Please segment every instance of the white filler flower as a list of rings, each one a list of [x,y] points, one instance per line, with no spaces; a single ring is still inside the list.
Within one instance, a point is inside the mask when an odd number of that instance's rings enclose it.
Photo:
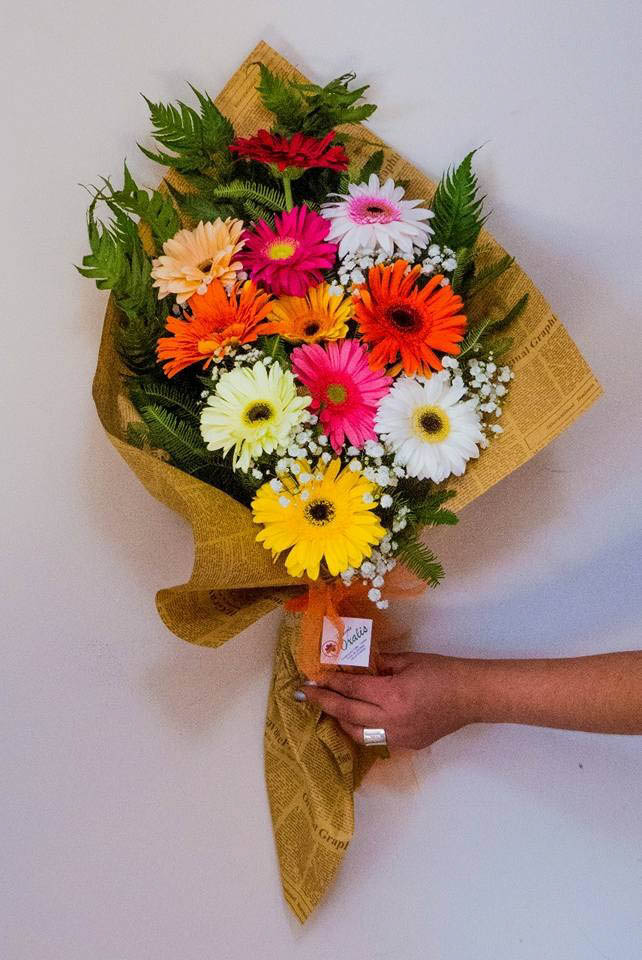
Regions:
[[[413,259],[413,247],[425,247],[432,229],[424,222],[434,216],[432,211],[419,207],[421,200],[402,200],[405,190],[389,178],[382,186],[376,174],[371,174],[368,183],[348,185],[348,194],[336,194],[340,199],[322,205],[322,215],[331,221],[330,231],[326,240],[340,243],[338,254],[340,259],[363,248],[383,251],[388,256],[392,256],[395,248],[404,256]]]
[[[462,385],[452,385],[449,378],[443,374],[436,374],[426,381],[402,376],[382,400],[376,417],[375,428],[390,450],[394,452],[396,462],[404,465],[409,476],[439,482],[452,474],[459,476],[463,474],[469,459],[478,457],[482,434],[479,415],[476,410],[476,399],[462,401],[466,388]]]

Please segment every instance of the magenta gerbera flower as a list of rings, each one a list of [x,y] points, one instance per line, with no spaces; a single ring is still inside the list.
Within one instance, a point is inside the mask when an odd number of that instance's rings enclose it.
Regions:
[[[312,398],[310,410],[317,411],[320,419],[335,451],[339,452],[346,438],[354,447],[361,447],[369,440],[375,440],[374,420],[380,399],[388,392],[392,379],[369,367],[367,349],[356,340],[343,340],[336,342],[328,343],[325,348],[317,344],[300,346],[294,350],[291,357],[293,372],[309,391]]]
[[[288,212],[275,216],[275,226],[273,230],[264,220],[257,221],[253,230],[244,232],[245,244],[242,261],[244,269],[248,271],[255,283],[262,284],[277,295],[305,296],[309,289],[319,284],[323,278],[323,271],[333,265],[338,245],[324,241],[330,226],[328,221],[305,206],[297,206]]]

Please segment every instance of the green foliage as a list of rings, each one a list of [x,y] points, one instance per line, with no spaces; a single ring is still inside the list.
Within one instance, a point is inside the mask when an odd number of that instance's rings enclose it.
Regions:
[[[200,405],[193,395],[175,383],[148,377],[132,379],[129,385],[129,391],[130,397],[135,407],[140,410],[146,405],[153,404],[164,408],[198,429],[200,422]]]
[[[234,138],[234,130],[232,124],[217,108],[207,93],[202,93],[190,85],[199,102],[200,112],[182,102],[166,105],[144,98],[149,108],[151,121],[154,128],[153,136],[165,150],[154,152],[139,144],[140,149],[149,158],[165,166],[171,167],[181,172],[198,171],[215,165],[231,166],[232,161],[227,148]]]
[[[478,347],[482,347],[485,343],[488,334],[505,329],[524,311],[528,301],[528,293],[525,293],[504,316],[488,316],[478,323],[471,326],[461,345],[461,349],[458,359],[460,360]],[[510,343],[504,345],[503,353],[510,347]]]
[[[288,370],[290,366],[289,354],[286,348],[284,340],[278,335],[264,336],[259,338],[257,345],[266,355],[270,356],[277,361],[284,370]]]
[[[313,137],[322,137],[341,124],[358,123],[370,117],[376,108],[373,104],[357,104],[367,89],[367,85],[350,90],[349,85],[355,78],[355,73],[348,73],[331,81],[325,86],[288,80],[273,73],[264,64],[259,63],[260,76],[257,88],[264,106],[274,114],[276,119],[276,131],[288,137],[299,131]]]
[[[457,250],[461,248],[473,248],[485,219],[482,215],[483,197],[478,197],[478,188],[477,179],[472,169],[472,159],[476,151],[471,151],[458,166],[444,174],[437,188],[432,204],[435,217],[430,221],[434,232],[434,242]]]
[[[208,453],[199,431],[190,424],[182,420],[163,406],[156,404],[143,404],[138,409],[143,421],[147,425],[149,441],[152,447],[161,449],[167,452],[175,465],[187,473],[194,474],[205,469],[208,465]]]
[[[81,266],[77,268],[82,275],[94,280],[98,288],[111,290],[122,317],[115,331],[116,347],[124,362],[132,371],[143,372],[153,369],[156,365],[155,350],[158,337],[163,328],[167,314],[167,304],[157,301],[152,284],[150,259],[145,251],[136,225],[121,206],[114,202],[105,201],[113,214],[112,223],[106,224],[96,219],[95,208],[99,199],[105,199],[105,192],[96,191],[88,211],[87,222],[90,253],[83,258]]]
[[[474,275],[468,289],[468,296],[471,297],[478,294],[482,290],[491,283],[495,282],[500,276],[514,264],[514,258],[508,255],[506,255],[494,263],[484,268]]]
[[[197,193],[181,193],[174,188],[170,188],[173,196],[184,214],[194,220],[211,220],[217,217],[235,216],[251,220],[272,218],[275,212],[285,211],[286,207],[285,197],[282,191],[275,187],[249,181],[234,180],[227,184],[209,187],[206,191]]]
[[[149,442],[149,432],[146,424],[139,421],[133,421],[127,424],[127,430],[126,437],[129,444],[139,449],[143,449],[145,444]]]
[[[454,525],[459,522],[457,515],[442,505],[455,496],[455,490],[437,490],[425,496],[421,500],[413,502],[411,506],[411,512],[417,527],[421,528],[425,526],[431,527],[441,525]]]
[[[148,191],[138,187],[125,162],[124,167],[123,188],[116,191],[108,178],[103,178],[103,188],[95,193],[97,197],[106,203],[113,215],[116,228],[122,231],[124,240],[130,228],[126,222],[133,223],[128,215],[138,216],[141,221],[149,226],[155,241],[158,253],[166,240],[172,237],[180,228],[180,221],[170,196],[158,190]]]
[[[436,587],[444,576],[444,569],[434,554],[413,533],[399,545],[398,560],[402,563],[417,577],[423,580],[431,587]]]
[[[359,183],[367,183],[371,174],[380,174],[384,159],[384,153],[383,149],[379,149],[372,153],[358,173],[358,179],[354,182]]]
[[[465,295],[468,287],[469,281],[474,271],[474,262],[473,251],[471,248],[463,247],[455,252],[457,264],[451,280],[451,285],[454,293]]]
[[[484,354],[488,355],[492,353],[493,360],[496,361],[501,359],[511,348],[515,338],[503,336],[505,337],[492,338],[484,342]]]
[[[301,129],[306,112],[305,103],[298,90],[296,84],[283,78],[269,70],[263,63],[259,63],[260,77],[257,89],[264,106],[275,115],[279,132],[290,136]]]

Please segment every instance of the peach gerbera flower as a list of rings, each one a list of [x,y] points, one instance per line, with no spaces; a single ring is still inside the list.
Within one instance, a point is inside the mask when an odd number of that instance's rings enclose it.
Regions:
[[[151,274],[160,299],[170,294],[176,294],[177,303],[183,304],[196,292],[204,293],[207,286],[215,279],[220,279],[223,284],[228,285],[236,281],[242,268],[241,262],[234,259],[244,244],[242,237],[243,224],[241,220],[229,218],[224,221],[219,218],[212,222],[200,222],[194,230],[183,229],[163,244],[163,254],[152,262]]]
[[[159,338],[157,346],[157,356],[167,376],[171,377],[192,364],[202,361],[204,369],[208,367],[214,356],[224,356],[233,347],[252,342],[264,332],[262,325],[272,306],[270,295],[260,290],[250,281],[235,285],[228,294],[220,280],[214,280],[206,289],[204,294],[197,294],[190,298],[183,316],[169,315],[165,327],[173,336]]]
[[[312,343],[324,340],[334,340],[344,338],[348,332],[347,322],[353,314],[352,300],[343,296],[331,294],[328,283],[322,283],[318,287],[310,289],[305,297],[281,297],[274,303],[265,332],[280,335],[289,341]]]
[[[421,288],[417,283],[421,270],[419,265],[406,273],[409,264],[402,259],[389,266],[376,266],[369,270],[366,284],[359,286],[353,295],[356,318],[361,338],[370,345],[370,363],[375,368],[392,367],[388,372],[395,375],[402,370],[409,376],[419,375],[430,376],[431,370],[441,370],[442,366],[439,354],[458,355],[468,320],[462,313],[463,301],[449,286],[439,287],[443,276],[437,275]]]

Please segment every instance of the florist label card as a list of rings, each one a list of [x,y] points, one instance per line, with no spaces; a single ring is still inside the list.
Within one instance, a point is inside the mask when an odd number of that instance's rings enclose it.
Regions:
[[[366,619],[346,617],[342,619],[344,627],[343,643],[339,652],[339,640],[336,628],[328,618],[324,618],[321,642],[321,663],[343,666],[355,666],[368,667],[369,663],[372,631],[372,619]]]

